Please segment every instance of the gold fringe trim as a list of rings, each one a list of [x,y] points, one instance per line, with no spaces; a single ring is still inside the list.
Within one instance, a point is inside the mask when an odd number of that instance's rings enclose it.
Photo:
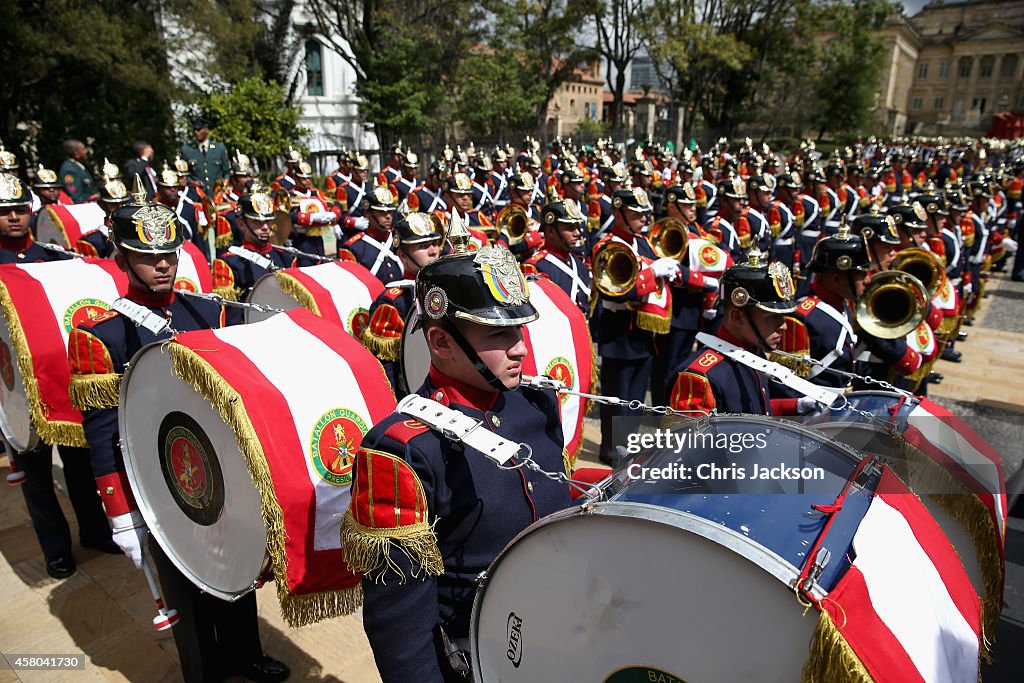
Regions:
[[[113,408],[118,407],[122,375],[114,373],[101,374],[72,375],[69,384],[69,395],[73,406],[79,410]]]
[[[640,329],[652,332],[656,334],[668,334],[670,331],[671,320],[670,316],[666,317],[662,317],[655,314],[643,311],[637,311],[637,324]]]
[[[982,631],[981,656],[989,662],[991,648],[1001,614],[1004,578],[1003,562],[999,552],[1001,541],[1000,534],[986,505],[959,480],[908,441],[903,441],[904,467],[912,473],[900,472],[901,476],[911,489],[917,491],[945,491],[950,493],[926,494],[964,526],[974,546],[978,559],[983,589],[981,627]]]
[[[304,308],[312,312],[318,316],[322,316],[319,308],[312,294],[296,279],[283,271],[277,271],[273,274],[279,285],[284,292],[293,298]]]
[[[264,451],[239,394],[217,372],[208,362],[192,350],[180,344],[169,342],[164,347],[170,355],[174,373],[206,398],[233,432],[238,446],[261,498],[261,515],[267,530],[267,545],[272,561],[277,594],[284,616],[290,627],[303,626],[323,619],[348,614],[343,609],[349,607],[357,608],[353,596],[329,597],[338,591],[305,596],[291,594],[288,589],[285,541],[286,532],[282,510],[274,492],[273,481]]]
[[[819,615],[819,619],[811,638],[810,645],[809,658],[802,668],[801,679],[804,683],[873,683],[872,677],[826,611],[822,610]]]
[[[233,301],[239,301],[239,289],[233,286],[215,286],[213,289],[213,293],[220,296],[226,300]]]
[[[379,359],[383,361],[398,361],[401,349],[401,337],[384,337],[373,333],[368,326],[364,331],[361,341],[365,348],[375,355]]]
[[[301,233],[309,237],[323,237],[327,232],[327,228],[323,226],[311,226],[301,229]]]
[[[14,304],[4,283],[0,280],[0,305],[6,318],[13,348],[11,352],[16,355],[18,367],[21,373],[33,423],[40,438],[48,444],[69,446],[88,447],[82,425],[72,422],[51,420],[46,417],[28,343]]]
[[[576,459],[576,454],[570,455],[568,451],[563,448],[563,468],[567,477],[571,477],[574,467]]]
[[[797,376],[805,378],[810,374],[811,363],[786,355],[780,354],[772,351],[769,355],[769,361],[779,364],[793,371]]]
[[[59,245],[69,249],[74,249],[74,245],[70,242],[66,228],[56,211],[51,206],[47,206],[46,209],[52,222],[58,227],[64,239],[64,245]]]
[[[400,577],[400,583],[405,583],[407,578],[402,570],[390,557],[391,549],[398,549],[410,560],[412,578],[443,575],[444,569],[443,561],[432,526],[424,521],[395,528],[371,528],[358,523],[349,509],[344,515],[341,526],[341,539],[346,562],[352,571],[361,573],[379,583],[389,571]]]
[[[228,232],[217,236],[215,240],[215,247],[223,249],[230,247],[233,241],[233,235],[230,231]]]
[[[338,590],[313,594],[297,595],[289,594],[281,600],[282,615],[287,623],[293,628],[353,613],[363,605],[363,594],[361,583],[357,583],[355,586]]]

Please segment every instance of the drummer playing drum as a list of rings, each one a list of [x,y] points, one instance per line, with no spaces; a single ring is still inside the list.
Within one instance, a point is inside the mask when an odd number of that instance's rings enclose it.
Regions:
[[[170,208],[148,202],[140,180],[136,175],[133,201],[113,212],[111,232],[117,265],[129,276],[126,313],[111,310],[72,330],[68,343],[72,401],[83,413],[83,426],[91,451],[92,468],[113,533],[113,541],[140,567],[147,530],[128,483],[118,443],[118,406],[120,383],[126,364],[144,345],[167,340],[172,333],[159,325],[165,322],[179,332],[222,327],[223,312],[215,303],[177,296],[173,290],[180,248],[184,241],[183,226]],[[185,681],[219,681],[230,675],[241,675],[256,681],[283,681],[289,676],[288,666],[263,655],[259,639],[255,592],[250,592],[235,602],[227,602],[202,592],[172,564],[152,537],[146,553],[154,559],[166,603],[178,611],[180,621],[173,631]]]
[[[448,439],[419,422],[397,412],[374,427],[363,440],[355,462],[351,506],[341,529],[348,564],[364,575],[364,627],[384,682],[463,680],[458,670],[466,671],[464,652],[477,577],[516,534],[541,517],[571,505],[568,488],[528,469],[500,468],[479,452]],[[552,392],[520,388],[522,364],[527,351],[522,326],[538,318],[514,256],[499,244],[467,254],[464,248],[469,236],[460,218],[453,216],[450,238],[456,251],[425,266],[417,275],[415,296],[424,320],[423,330],[431,358],[430,374],[417,393],[480,422],[480,427],[514,442],[529,442],[533,460],[550,473],[564,469],[563,440],[556,397]]]

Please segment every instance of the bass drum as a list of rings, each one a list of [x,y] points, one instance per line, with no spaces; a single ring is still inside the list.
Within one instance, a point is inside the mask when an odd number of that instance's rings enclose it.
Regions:
[[[36,238],[38,242],[54,244],[73,251],[82,236],[97,229],[106,234],[105,213],[97,203],[84,203],[68,205],[52,205],[39,212],[36,227]]]
[[[396,366],[397,385],[396,390],[396,396],[403,397],[415,392],[422,384],[429,372],[430,366],[430,359],[428,347],[420,326],[420,318],[417,311],[414,307],[409,313],[406,318],[401,339],[400,356]]]
[[[616,472],[606,490],[607,500],[549,516],[520,533],[491,565],[476,596],[471,623],[471,652],[476,682],[552,680],[552,672],[570,672],[574,680],[614,683],[633,681],[799,681],[818,616],[799,604],[791,588],[826,520],[810,506],[832,504],[860,463],[861,455],[813,430],[769,418],[725,416],[677,426],[671,431],[687,439],[685,448],[644,453]],[[823,544],[832,556],[811,592],[819,598],[832,588],[849,566],[851,541],[869,505],[881,470],[866,466],[833,521]],[[807,469],[813,475],[794,480],[754,478],[755,470],[783,466]]]
[[[39,444],[39,438],[32,421],[30,405],[26,392],[23,376],[15,354],[16,347],[12,342],[6,315],[0,315],[0,431],[8,443],[15,451],[22,452],[33,449]]]
[[[162,351],[162,344],[151,344],[138,352],[126,371],[121,383],[119,426],[127,473],[141,513],[167,556],[182,573],[203,590],[225,600],[236,600],[256,587],[267,566],[267,532],[261,513],[261,500],[236,441],[234,433],[204,397],[173,373],[170,355]]]
[[[283,291],[273,273],[266,274],[256,281],[247,298],[247,303],[254,303],[287,311],[299,308],[300,304],[296,299]],[[275,314],[261,311],[251,308],[246,308],[244,312],[245,322],[249,324],[265,320]]]

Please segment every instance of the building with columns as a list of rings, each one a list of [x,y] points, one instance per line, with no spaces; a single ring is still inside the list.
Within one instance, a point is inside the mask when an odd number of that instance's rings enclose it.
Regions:
[[[896,13],[885,25],[886,57],[876,111],[877,120],[888,135],[983,135],[988,128],[995,113],[1010,111],[1024,112],[1024,3],[1020,0],[968,0],[957,2],[934,0],[910,17]]]

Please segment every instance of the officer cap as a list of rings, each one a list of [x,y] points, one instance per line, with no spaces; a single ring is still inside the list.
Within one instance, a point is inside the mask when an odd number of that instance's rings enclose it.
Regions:
[[[397,192],[389,185],[376,185],[369,197],[365,200],[367,208],[371,210],[390,212],[397,209]]]
[[[989,182],[982,177],[974,176],[969,184],[969,191],[972,198],[992,198],[991,188]]]
[[[275,218],[274,207],[274,202],[271,196],[261,187],[257,186],[256,188],[241,197],[238,202],[238,206],[241,213],[244,217],[261,221],[273,220]]]
[[[31,203],[31,195],[28,190],[16,176],[6,173],[0,173],[0,207],[8,208],[19,206],[29,206]]]
[[[718,189],[719,194],[729,198],[742,199],[746,197],[746,188],[744,183],[740,177],[733,176],[720,182]]]
[[[444,179],[444,188],[446,192],[453,194],[472,194],[473,189],[471,179],[464,173],[456,173],[450,175]]]
[[[892,245],[898,245],[901,240],[896,228],[896,223],[892,216],[883,216],[879,214],[877,205],[872,205],[870,213],[858,216],[853,219],[853,232],[859,234],[868,242],[873,240]]]
[[[815,243],[808,268],[813,272],[831,271],[866,271],[870,269],[871,263],[864,238],[859,234],[851,234],[848,226],[842,225],[836,234],[828,236]]]
[[[123,182],[119,179],[110,179],[99,188],[99,197],[101,201],[113,204],[123,204],[129,202],[129,196],[126,188]],[[174,185],[177,186],[177,181]]]
[[[17,170],[20,167],[16,156],[11,152],[5,149],[2,143],[0,143],[0,172],[9,172]]]
[[[231,161],[231,176],[254,176],[255,174],[251,164],[250,158],[236,149],[233,157]]]
[[[514,175],[510,182],[512,188],[522,191],[528,191],[533,190],[536,184],[534,176],[530,173],[525,171]]]
[[[798,190],[803,188],[803,184],[799,172],[795,171],[788,171],[790,172],[779,174],[777,177],[778,185],[790,189]]]
[[[157,185],[160,187],[179,187],[179,183],[178,178],[179,174],[168,166],[167,162],[165,161],[162,169],[157,178]]]
[[[166,206],[148,202],[139,177],[136,176],[132,201],[116,209],[111,216],[111,238],[117,248],[142,253],[171,253],[180,248],[184,241],[184,233],[178,218],[173,210]]]
[[[464,320],[482,325],[504,327],[526,324],[538,319],[539,314],[529,300],[529,293],[523,276],[515,257],[502,244],[486,245],[476,252],[466,254],[464,246],[457,247],[455,253],[440,258],[423,267],[416,277],[416,297],[419,310],[430,320]],[[453,233],[457,222],[462,230],[461,220],[456,213],[453,217]]]
[[[197,130],[203,128],[210,128],[210,122],[203,116],[197,116],[193,119],[192,126],[192,130]]]
[[[916,200],[913,204],[905,203],[898,205],[889,208],[889,214],[893,219],[897,228],[904,230],[909,234],[910,231],[927,229],[927,214],[925,208]]]
[[[542,210],[542,224],[549,225],[559,222],[575,224],[582,226],[586,223],[586,219],[583,215],[577,202],[572,199],[565,199],[557,201],[551,202],[545,205]]]
[[[669,186],[665,191],[666,202],[670,204],[674,203],[683,204],[696,204],[696,194],[692,185],[688,182],[680,185]]]
[[[755,246],[749,251],[747,263],[734,265],[726,270],[722,278],[723,296],[725,300],[738,307],[750,305],[769,312],[778,313],[790,313],[796,310],[795,287],[790,271],[782,262],[765,263],[761,251]]]
[[[653,208],[646,192],[640,188],[616,190],[613,195],[612,204],[615,209],[625,208],[640,213],[653,213]]]
[[[292,167],[292,174],[296,177],[306,179],[312,177],[312,169],[309,163],[305,161],[300,161]]]
[[[432,212],[428,214],[417,212],[413,212],[395,222],[393,229],[397,238],[398,246],[409,245],[441,240],[444,233],[444,226],[438,215]]]
[[[32,185],[35,188],[43,189],[46,188],[60,188],[61,184],[58,179],[57,174],[51,169],[46,168],[40,164],[36,172]]]
[[[759,173],[752,176],[748,179],[747,184],[749,190],[766,192],[771,193],[775,191],[777,183],[776,179],[771,173]]]

